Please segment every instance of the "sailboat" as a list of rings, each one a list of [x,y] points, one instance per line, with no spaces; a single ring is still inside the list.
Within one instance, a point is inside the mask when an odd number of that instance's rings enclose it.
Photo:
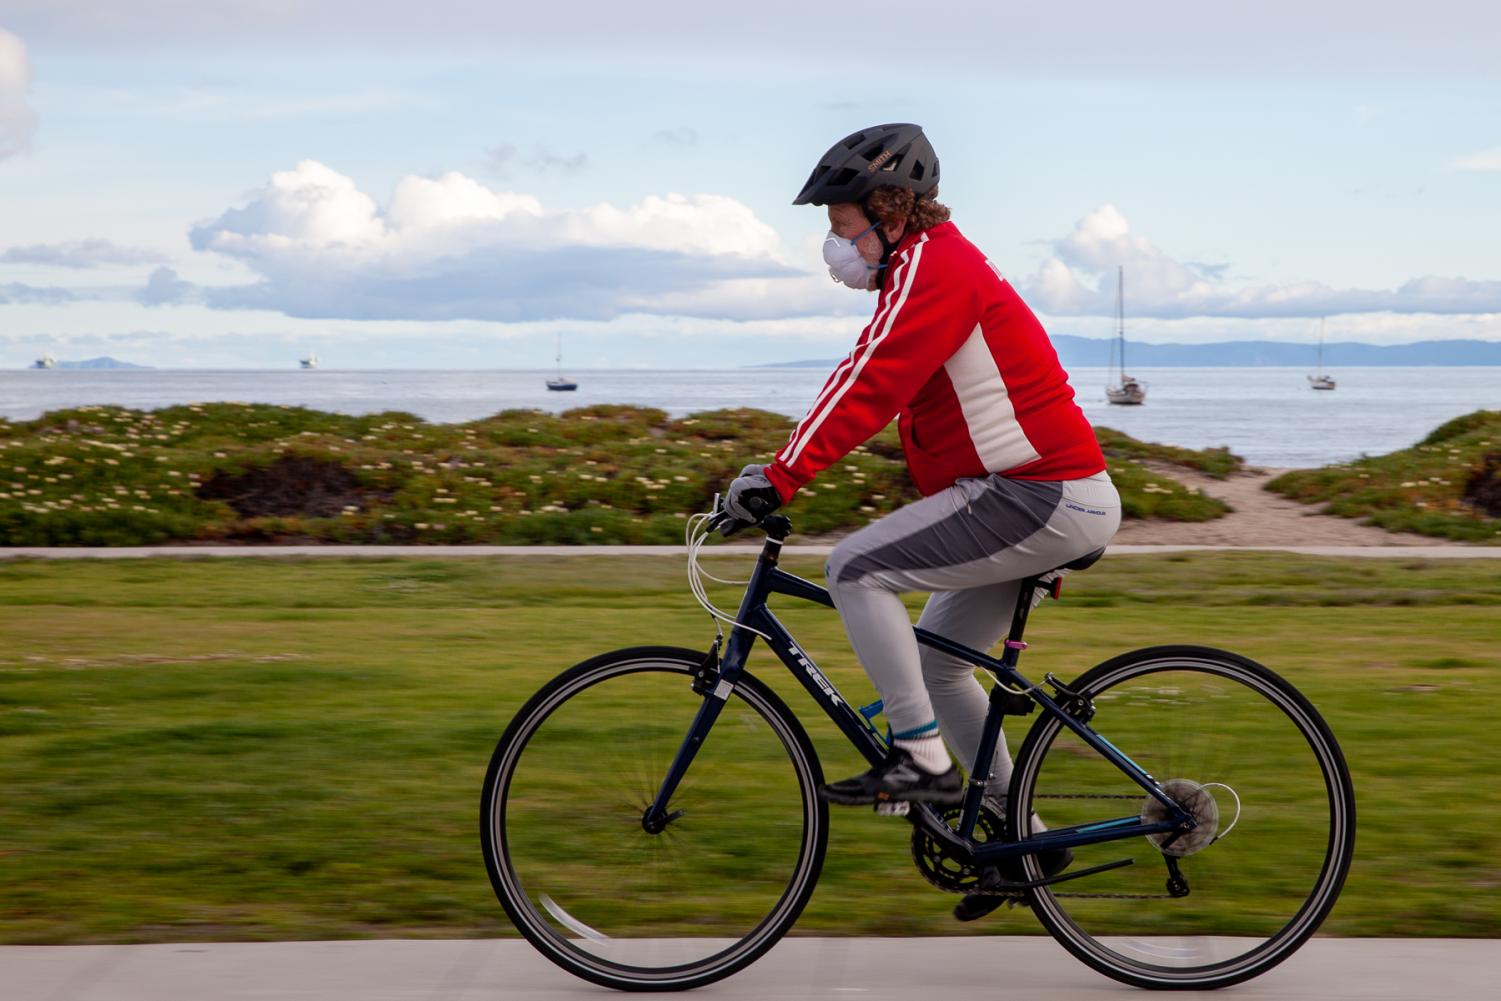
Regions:
[[[1124,331],[1123,265],[1118,270],[1118,286],[1116,324],[1116,334],[1112,344],[1110,371],[1112,381],[1105,386],[1108,403],[1123,405],[1139,405],[1145,402],[1146,385],[1125,373],[1124,348],[1125,342]],[[1117,378],[1115,365],[1117,353],[1119,354],[1119,374]]]
[[[1307,376],[1311,388],[1315,390],[1326,390],[1333,391],[1336,387],[1336,383],[1333,377],[1324,372],[1323,365],[1324,330],[1325,320],[1321,317],[1317,374]]]
[[[310,353],[307,357],[300,359],[300,366],[302,370],[308,370],[317,369],[319,362],[315,353]]]
[[[558,373],[556,377],[547,380],[547,388],[551,391],[574,391],[578,388],[577,383],[563,375],[561,369],[561,332],[557,338],[556,360],[558,368]]]

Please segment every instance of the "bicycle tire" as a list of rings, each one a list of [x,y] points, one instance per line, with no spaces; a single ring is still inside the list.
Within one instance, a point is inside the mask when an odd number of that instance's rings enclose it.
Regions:
[[[704,698],[690,688],[703,653],[675,647],[638,647],[602,654],[573,667],[549,682],[517,712],[492,754],[481,797],[481,842],[492,887],[515,927],[548,959],[584,980],[622,990],[682,990],[706,985],[739,971],[769,950],[795,922],[817,884],[827,845],[828,807],[816,792],[824,777],[815,751],[803,727],[775,692],[747,673],[742,675],[669,806],[688,812],[661,835],[647,835],[639,820]],[[644,764],[627,809],[593,786],[577,788],[579,761],[547,761],[579,741],[596,751],[588,765],[607,778],[624,773],[627,738],[639,738]],[[532,774],[559,774],[575,783],[571,798]],[[614,728],[614,741],[590,741],[593,717],[602,715],[601,725]],[[777,837],[725,837],[760,822]],[[752,809],[759,794],[774,790],[779,800]],[[736,893],[716,899],[713,892],[733,885]],[[620,720],[622,707],[636,707],[636,716]]]
[[[1028,892],[1029,904],[1046,929],[1075,957],[1109,978],[1147,989],[1217,989],[1253,978],[1288,958],[1316,931],[1337,901],[1353,856],[1356,805],[1348,768],[1331,730],[1309,700],[1270,669],[1234,653],[1197,646],[1160,646],[1122,654],[1087,671],[1069,686],[1090,698],[1097,709],[1091,727],[1114,740],[1126,731],[1119,748],[1162,782],[1180,778],[1234,788],[1236,826],[1226,832],[1224,815],[1215,816],[1215,840],[1177,860],[1191,889],[1181,898],[1162,892],[1119,893],[1147,888],[1148,869],[1136,866]],[[1054,815],[1091,811],[1098,821],[1100,801],[1138,796],[1140,809],[1148,809],[1147,795],[1050,715],[1037,719],[1018,751],[1006,808],[1011,829],[1028,835],[1033,811]],[[1075,869],[1125,853],[1135,861],[1165,863],[1164,851],[1144,837],[1076,849]],[[1229,796],[1206,787],[1220,815],[1229,811]],[[1286,754],[1278,773],[1265,775],[1267,755]],[[1030,879],[1042,877],[1035,856],[1026,856],[1023,865]],[[1172,726],[1176,721],[1202,728],[1203,737]],[[1191,770],[1196,760],[1205,772],[1179,776],[1172,768]],[[1153,732],[1172,749],[1154,751]],[[1273,736],[1288,748],[1283,753],[1270,746]],[[1257,856],[1280,853],[1274,864]]]

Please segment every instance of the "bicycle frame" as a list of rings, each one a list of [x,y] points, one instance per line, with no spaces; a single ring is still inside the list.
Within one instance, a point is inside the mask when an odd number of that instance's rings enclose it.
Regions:
[[[1002,658],[998,659],[915,626],[917,641],[987,669],[997,677],[976,760],[972,765],[958,829],[949,827],[937,810],[927,804],[912,804],[911,820],[958,855],[985,866],[1007,858],[1170,831],[1188,831],[1196,825],[1192,817],[1164,793],[1156,779],[1016,669],[1021,641],[1037,578],[1028,578],[1023,584]],[[1050,830],[1009,842],[976,842],[973,837],[985,791],[992,778],[990,768],[1008,700],[1021,694],[1058,720],[1167,809],[1169,815],[1160,822],[1144,823],[1139,815]],[[766,605],[771,594],[782,594],[834,608],[832,598],[825,588],[779,568],[780,549],[791,524],[775,515],[762,522],[768,536],[753,570],[735,619],[741,627],[731,629],[714,685],[708,692],[642,823],[648,831],[660,831],[669,820],[667,805],[743,673],[757,630],[766,635],[771,649],[860,753],[874,765],[886,759],[887,742],[863,714],[852,708]],[[1049,675],[1048,682],[1063,691]]]

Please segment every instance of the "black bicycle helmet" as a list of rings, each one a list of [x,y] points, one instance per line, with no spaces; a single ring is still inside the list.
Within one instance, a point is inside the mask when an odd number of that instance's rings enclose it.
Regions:
[[[889,186],[909,189],[920,197],[937,186],[939,179],[939,160],[920,126],[908,123],[893,123],[864,129],[844,138],[822,156],[793,204],[827,205],[833,203],[860,202],[875,188]]]

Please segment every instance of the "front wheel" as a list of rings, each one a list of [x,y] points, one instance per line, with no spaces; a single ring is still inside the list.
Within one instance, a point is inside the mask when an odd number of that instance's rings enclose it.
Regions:
[[[729,975],[758,958],[792,926],[815,887],[827,842],[827,806],[816,794],[823,777],[811,742],[791,712],[771,690],[748,674],[742,675],[667,808],[672,821],[658,833],[648,833],[641,823],[705,698],[692,689],[702,653],[678,648],[650,647],[617,651],[585,661],[551,681],[520,710],[496,746],[483,787],[480,828],[485,859],[494,890],[517,928],[549,959],[586,980],[624,990],[672,990],[698,987]]]
[[[1355,828],[1354,790],[1341,752],[1327,725],[1309,701],[1275,673],[1238,655],[1202,647],[1155,647],[1121,655],[1086,672],[1072,685],[1096,707],[1090,727],[1160,782],[1171,798],[1201,821],[1197,829],[1173,839],[1161,834],[1076,847],[1072,869],[1129,859],[1132,865],[1030,892],[1033,909],[1050,933],[1075,956],[1103,974],[1138,987],[1201,990],[1226,986],[1263,973],[1287,957],[1312,935],[1335,903],[1351,863]],[[1057,719],[1047,715],[1036,722],[1017,754],[1007,819],[1023,836],[1032,832],[1034,816],[1053,829],[1141,816],[1162,820],[1167,810]],[[1041,877],[1034,855],[1024,860],[1029,879]]]

